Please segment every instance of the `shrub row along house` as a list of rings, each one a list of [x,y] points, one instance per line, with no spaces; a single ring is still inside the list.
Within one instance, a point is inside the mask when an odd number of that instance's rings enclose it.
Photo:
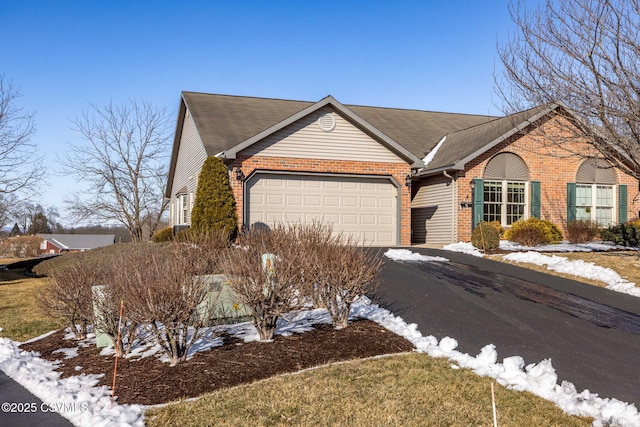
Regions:
[[[183,92],[180,107],[165,196],[170,199],[171,223],[175,230],[189,226],[200,169],[208,155],[222,158],[227,166],[236,203],[239,226],[272,225],[279,222],[290,223],[321,220],[369,245],[408,245],[412,243],[443,244],[470,239],[472,228],[480,221],[498,221],[505,227],[519,219],[537,217],[551,221],[562,228],[572,219],[591,219],[605,225],[626,221],[637,213],[638,181],[610,166],[585,142],[573,140],[558,144],[572,116],[563,104],[551,104],[503,117],[486,116],[346,105],[329,96],[317,102],[310,102]]]

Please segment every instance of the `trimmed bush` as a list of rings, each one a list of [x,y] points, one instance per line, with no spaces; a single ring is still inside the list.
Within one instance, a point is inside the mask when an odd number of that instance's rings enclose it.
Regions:
[[[618,245],[630,247],[636,247],[640,246],[640,226],[636,225],[635,222],[628,222],[626,223],[614,225],[602,230],[600,234],[602,240],[606,241],[610,241]]]
[[[471,240],[472,245],[477,248],[486,251],[496,250],[499,246],[500,235],[494,224],[486,222],[480,222],[474,229],[472,233]]]
[[[500,222],[496,220],[497,221],[492,221],[488,224],[492,225],[495,228],[499,235],[499,237],[502,237],[504,235],[505,229],[502,227]]]
[[[546,220],[542,220],[535,217],[515,222],[505,233],[505,239],[527,246],[535,246],[541,244],[552,244],[559,243],[562,239],[562,233],[556,225]]]
[[[567,223],[567,233],[566,237],[569,242],[574,243],[586,243],[594,240],[600,236],[600,228],[597,223],[591,220],[575,220]]]
[[[199,175],[195,201],[191,214],[191,229],[197,234],[220,230],[224,230],[233,238],[237,228],[237,218],[235,201],[229,180],[227,168],[222,159],[210,155],[205,161]]]
[[[153,236],[153,241],[157,243],[162,242],[167,242],[172,240],[173,238],[173,229],[172,227],[168,227],[163,229],[156,232]]]

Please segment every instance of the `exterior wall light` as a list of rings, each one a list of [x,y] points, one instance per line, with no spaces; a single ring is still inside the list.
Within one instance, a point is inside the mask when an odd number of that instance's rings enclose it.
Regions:
[[[470,187],[472,191],[475,189],[476,185],[475,179],[472,179],[470,182]]]
[[[405,179],[405,186],[409,187],[411,186],[412,178],[411,180],[411,176],[412,175],[408,174]]]
[[[242,182],[245,180],[245,176],[242,170],[238,167],[237,169],[236,167],[236,180]]]

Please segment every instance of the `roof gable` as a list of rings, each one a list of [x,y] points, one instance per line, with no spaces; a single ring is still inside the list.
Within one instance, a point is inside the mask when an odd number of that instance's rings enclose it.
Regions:
[[[551,104],[537,107],[494,120],[489,122],[458,131],[447,135],[443,145],[434,156],[432,161],[427,165],[421,175],[449,169],[455,169],[462,170],[468,162],[515,134],[523,130],[543,117],[560,108],[566,109],[562,103],[553,103]]]
[[[416,168],[424,166],[422,161],[415,155],[374,126],[356,114],[347,107],[340,103],[331,96],[327,96],[319,102],[315,103],[266,129],[230,149],[223,152],[221,157],[230,158],[234,158],[241,151],[272,134],[317,111],[327,106],[331,106],[334,110],[347,120],[364,131],[380,141],[389,149],[410,162],[412,167]]]

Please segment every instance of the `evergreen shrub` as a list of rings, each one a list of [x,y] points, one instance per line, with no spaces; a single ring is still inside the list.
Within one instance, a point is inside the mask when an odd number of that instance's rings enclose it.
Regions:
[[[629,247],[636,247],[640,246],[640,226],[633,222],[628,222],[626,223],[613,225],[601,231],[600,235],[602,240],[606,241],[610,241],[618,245]]]
[[[496,250],[499,246],[500,235],[494,224],[482,221],[474,229],[472,233],[471,240],[472,245],[477,248],[485,251]]]
[[[533,217],[525,220],[518,221],[512,224],[510,228],[506,231],[504,236],[508,240],[527,246],[535,246],[541,244],[552,244],[559,243],[563,237],[562,233],[558,227],[549,221]]]
[[[193,233],[200,234],[212,231],[225,230],[233,239],[237,229],[236,205],[229,179],[227,168],[222,159],[210,155],[205,161],[199,176],[194,205],[191,214],[191,229]]]

